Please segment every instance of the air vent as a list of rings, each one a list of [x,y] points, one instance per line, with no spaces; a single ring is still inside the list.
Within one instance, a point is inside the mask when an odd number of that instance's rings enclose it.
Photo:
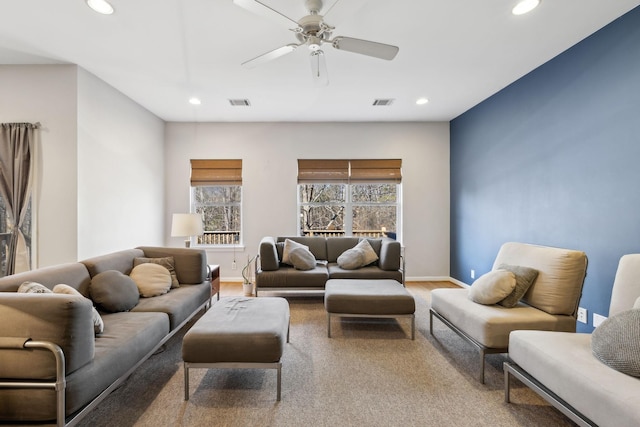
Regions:
[[[394,99],[375,99],[373,103],[373,106],[389,106],[393,103]]]
[[[250,103],[248,99],[229,99],[229,102],[231,106],[250,106]]]

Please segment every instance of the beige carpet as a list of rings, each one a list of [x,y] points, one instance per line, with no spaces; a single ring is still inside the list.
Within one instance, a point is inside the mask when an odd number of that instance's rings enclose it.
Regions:
[[[183,334],[179,334],[169,342],[165,351],[152,357],[79,425],[86,426],[486,426],[574,426],[571,422],[527,388],[514,380],[511,405],[503,402],[502,355],[491,355],[488,360],[485,386],[476,381],[477,358],[474,349],[435,320],[435,338],[429,335],[428,301],[417,296],[416,339],[411,342],[409,319],[385,319],[364,321],[357,319],[334,320],[332,339],[326,337],[326,315],[321,297],[288,298],[291,310],[291,341],[284,349],[282,379],[282,401],[276,402],[276,370],[191,370],[191,399],[185,403],[180,345]]]

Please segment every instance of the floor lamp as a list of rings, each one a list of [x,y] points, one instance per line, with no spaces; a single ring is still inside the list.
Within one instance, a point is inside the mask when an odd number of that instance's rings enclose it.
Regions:
[[[185,247],[190,248],[191,236],[197,236],[203,234],[203,224],[201,214],[193,213],[173,213],[171,235],[173,237],[188,237],[185,241]]]

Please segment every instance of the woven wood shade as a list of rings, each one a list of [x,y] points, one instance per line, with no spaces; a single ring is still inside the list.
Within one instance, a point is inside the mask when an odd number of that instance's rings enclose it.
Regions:
[[[229,185],[242,185],[242,159],[191,159],[191,186]]]
[[[402,162],[400,159],[368,159],[346,160],[330,160],[298,159],[298,184],[317,183],[365,183],[369,182],[384,183],[400,183],[402,178],[401,170]]]

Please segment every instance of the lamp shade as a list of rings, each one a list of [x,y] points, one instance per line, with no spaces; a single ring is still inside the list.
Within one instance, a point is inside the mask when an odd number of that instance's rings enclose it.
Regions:
[[[203,233],[203,223],[201,214],[193,213],[173,213],[172,223],[171,236],[178,237],[186,237],[199,235]]]

